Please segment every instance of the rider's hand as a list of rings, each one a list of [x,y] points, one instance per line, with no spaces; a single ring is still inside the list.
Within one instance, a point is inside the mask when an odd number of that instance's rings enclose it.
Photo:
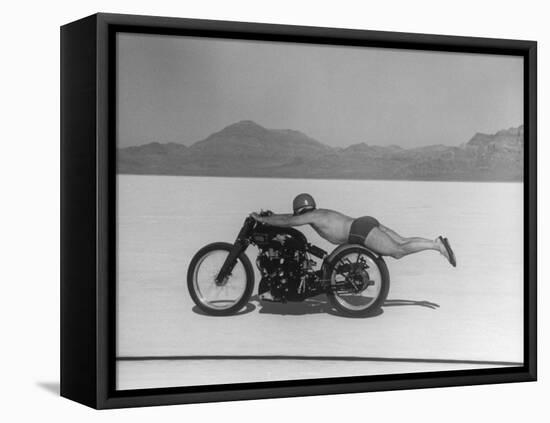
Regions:
[[[258,213],[254,212],[253,211],[250,215],[250,217],[251,217],[256,220],[256,221],[261,222],[261,217]]]

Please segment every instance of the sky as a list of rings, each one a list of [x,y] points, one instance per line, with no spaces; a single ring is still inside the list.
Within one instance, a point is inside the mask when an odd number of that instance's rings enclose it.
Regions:
[[[330,146],[341,147],[363,142],[373,145],[398,145],[407,148],[436,144],[457,145],[467,142],[476,132],[491,133],[523,124],[523,58],[507,56],[288,43],[174,36],[119,33],[117,41],[117,142],[119,147],[158,142],[172,142],[190,145],[231,124],[243,120],[251,120],[267,128],[298,130]]]

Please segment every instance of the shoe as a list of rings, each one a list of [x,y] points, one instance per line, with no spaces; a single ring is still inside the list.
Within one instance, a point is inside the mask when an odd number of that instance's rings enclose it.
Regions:
[[[450,263],[453,267],[456,267],[456,258],[454,253],[447,238],[443,238],[442,236],[439,236],[439,239],[442,243],[447,253],[446,257]]]

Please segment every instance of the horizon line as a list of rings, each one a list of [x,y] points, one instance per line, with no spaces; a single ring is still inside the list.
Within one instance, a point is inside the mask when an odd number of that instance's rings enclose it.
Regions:
[[[187,177],[210,178],[235,178],[248,179],[252,178],[257,179],[286,179],[301,180],[308,179],[327,181],[348,181],[355,182],[359,181],[370,182],[426,182],[449,183],[524,183],[524,179],[488,179],[484,180],[480,179],[412,179],[395,178],[393,179],[383,178],[354,178],[344,177],[340,178],[336,177],[332,178],[307,176],[302,177],[286,176],[282,175],[274,176],[251,176],[229,175],[213,175],[160,173],[142,173],[120,172],[117,170],[115,176],[149,176],[172,177]]]
[[[228,125],[217,131],[213,132],[204,138],[189,143],[169,141],[164,142],[154,141],[150,141],[146,143],[124,146],[116,146],[117,149],[121,149],[144,146],[152,144],[157,144],[161,145],[174,144],[184,146],[189,148],[196,144],[209,138],[209,137],[230,127],[238,124],[248,122],[268,131],[291,131],[298,132],[328,148],[344,150],[350,147],[363,144],[368,146],[377,147],[382,147],[386,148],[391,147],[397,147],[403,150],[412,150],[420,148],[440,146],[459,148],[461,145],[465,145],[478,134],[482,135],[493,136],[502,131],[507,131],[524,127],[524,122],[516,126],[509,126],[493,133],[479,132],[475,132],[469,140],[457,145],[451,144],[429,144],[406,148],[394,143],[385,145],[375,144],[368,144],[364,141],[350,144],[344,147],[330,145],[310,136],[306,133],[300,130],[289,128],[268,128],[250,119],[243,119]]]

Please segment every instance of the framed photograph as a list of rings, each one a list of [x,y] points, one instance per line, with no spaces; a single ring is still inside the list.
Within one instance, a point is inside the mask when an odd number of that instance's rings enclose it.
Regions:
[[[97,14],[61,27],[61,242],[61,395],[96,408],[105,408],[526,381],[536,380],[536,42],[106,14]]]

